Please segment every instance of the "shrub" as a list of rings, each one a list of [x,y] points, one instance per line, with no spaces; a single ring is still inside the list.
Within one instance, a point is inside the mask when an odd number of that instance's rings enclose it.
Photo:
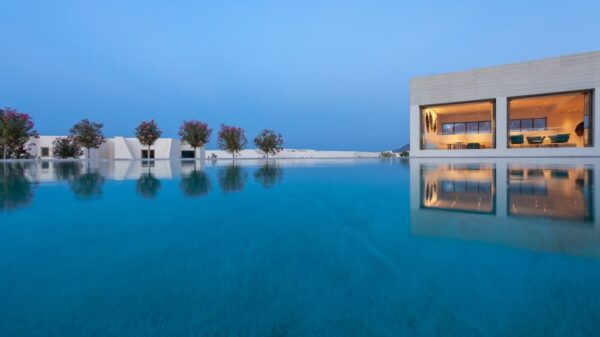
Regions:
[[[70,158],[79,158],[83,153],[83,152],[79,144],[76,142],[74,137],[58,137],[53,142],[53,146],[52,151],[55,158],[65,159]]]

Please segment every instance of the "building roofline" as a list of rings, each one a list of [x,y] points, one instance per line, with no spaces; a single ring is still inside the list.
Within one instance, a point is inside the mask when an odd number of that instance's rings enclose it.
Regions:
[[[420,76],[413,77],[408,80],[412,82],[415,80],[419,80],[438,77],[439,76],[445,76],[449,75],[460,74],[473,73],[485,70],[489,70],[508,67],[517,66],[521,66],[540,62],[556,60],[566,58],[578,57],[592,55],[597,54],[600,59],[600,50],[596,50],[592,51],[582,52],[576,53],[556,56],[543,58],[511,63],[507,63],[503,64],[484,67],[473,68],[464,70],[446,72],[442,73]]]

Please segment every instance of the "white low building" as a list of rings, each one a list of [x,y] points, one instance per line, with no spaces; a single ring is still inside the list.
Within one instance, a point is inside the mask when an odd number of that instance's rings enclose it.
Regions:
[[[231,154],[221,150],[206,150],[202,147],[197,148],[195,154],[193,148],[177,139],[171,138],[160,138],[150,147],[149,156],[147,147],[142,145],[137,138],[113,137],[107,139],[98,149],[90,149],[90,159],[95,160],[132,160],[149,158],[154,159],[232,159]],[[318,159],[363,158],[375,158],[379,156],[379,152],[342,151],[319,151],[307,149],[284,149],[276,155],[268,157],[275,159]],[[53,152],[53,143],[57,138],[65,136],[40,136],[31,141],[26,147],[31,155],[37,159],[55,159]],[[261,151],[254,149],[245,149],[236,155],[236,159],[262,159],[267,156]],[[85,150],[80,159],[86,159]]]
[[[149,148],[141,144],[137,138],[114,137],[112,138],[106,138],[105,142],[97,149],[90,149],[90,159],[102,159],[129,160],[150,158],[155,159],[204,158],[204,148],[197,148],[195,154],[192,147],[176,139],[170,138],[160,138]],[[53,149],[53,144],[56,139],[63,136],[39,136],[38,138],[32,139],[26,147],[28,151],[34,158],[43,159],[49,159],[54,158]],[[84,152],[82,159],[87,156]]]

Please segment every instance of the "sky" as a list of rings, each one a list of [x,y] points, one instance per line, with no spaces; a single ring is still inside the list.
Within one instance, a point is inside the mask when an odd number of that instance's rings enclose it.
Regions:
[[[325,150],[367,150],[376,151],[399,148],[408,142],[409,78],[596,50],[600,50],[600,1],[351,1],[251,1],[128,1],[0,0],[0,40],[3,46],[0,56],[0,104],[32,115],[38,132],[45,135],[64,135],[75,122],[85,118],[103,123],[106,136],[133,136],[133,129],[143,120],[155,119],[166,137],[176,137],[181,121],[193,119],[205,121],[213,128],[213,137],[207,148],[216,148],[216,132],[221,123],[244,127],[249,143],[263,128],[273,129],[283,134],[286,147]]]

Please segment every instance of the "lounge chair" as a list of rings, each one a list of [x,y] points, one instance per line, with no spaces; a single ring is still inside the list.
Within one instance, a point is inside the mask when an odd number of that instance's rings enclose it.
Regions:
[[[510,138],[510,143],[513,145],[522,145],[524,142],[524,136],[522,135],[511,135]]]
[[[468,149],[480,149],[481,147],[480,143],[468,143],[466,147]]]
[[[542,144],[544,139],[545,139],[545,136],[529,136],[525,138],[527,138],[527,142],[531,145],[538,145]]]
[[[558,135],[548,136],[551,142],[551,143],[556,144],[563,143],[567,143],[570,137],[570,134],[556,134]]]

